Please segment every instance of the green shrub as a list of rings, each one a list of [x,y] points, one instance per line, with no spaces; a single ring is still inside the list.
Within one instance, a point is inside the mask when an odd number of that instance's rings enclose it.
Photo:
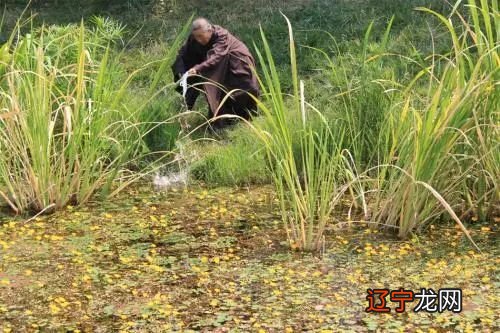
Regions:
[[[7,44],[0,47],[3,61],[0,83],[0,196],[17,214],[29,211],[39,212],[61,208],[69,203],[78,204],[85,203],[99,190],[104,197],[115,193],[144,173],[136,174],[129,172],[148,152],[144,150],[144,136],[152,126],[150,122],[144,122],[142,111],[158,96],[157,91],[175,54],[172,49],[160,62],[153,81],[140,104],[130,104],[129,89],[135,73],[125,76],[120,66],[120,55],[108,46],[109,38],[102,39],[100,30],[89,30],[82,26],[69,26],[61,28],[42,27],[27,34],[14,45],[12,37]],[[177,48],[183,36],[182,33],[172,47]],[[184,36],[188,28],[187,23],[184,28]],[[118,186],[112,189],[118,180]]]

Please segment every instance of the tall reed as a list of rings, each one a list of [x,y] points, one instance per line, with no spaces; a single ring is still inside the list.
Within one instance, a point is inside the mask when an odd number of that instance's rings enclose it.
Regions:
[[[159,88],[160,75],[164,75],[175,53],[171,52],[162,60],[154,81],[140,106],[132,109],[127,106],[129,88],[138,70],[127,76],[120,68],[120,55],[109,46],[110,39],[93,38],[109,21],[101,21],[98,30],[90,31],[83,26],[69,28],[55,37],[49,33],[55,28],[47,27],[31,31],[14,44],[12,37],[7,44],[1,46],[0,81],[0,197],[17,213],[46,211],[61,208],[68,204],[83,204],[99,191],[104,197],[122,189],[135,175],[130,169],[144,154],[143,146],[144,126],[140,114],[156,95]],[[106,36],[115,36],[121,31],[118,25],[115,32],[105,29]],[[174,47],[179,44],[183,36],[179,35],[174,42]],[[187,23],[182,32],[187,32]],[[118,180],[118,187],[113,187]]]
[[[299,80],[296,59],[296,53],[291,24],[285,16],[289,29],[292,91],[289,100],[285,100],[285,93],[282,88],[271,50],[264,33],[261,29],[264,52],[256,51],[262,71],[260,82],[263,93],[263,100],[257,101],[265,119],[265,126],[253,126],[255,132],[265,145],[272,176],[280,202],[283,221],[291,247],[301,250],[312,251],[320,250],[324,246],[323,233],[328,224],[334,220],[332,214],[340,195],[346,188],[340,185],[346,179],[344,157],[342,153],[342,144],[344,133],[338,129],[334,133],[326,120],[318,110],[306,102],[303,83]],[[302,120],[297,128],[293,123],[294,114]]]
[[[498,112],[499,108],[498,73],[500,67],[498,29],[499,23],[497,2],[469,0],[468,6],[470,22],[456,11],[449,18],[426,8],[417,9],[435,16],[447,29],[452,39],[452,49],[449,54],[429,56],[429,65],[420,71],[403,93],[404,101],[401,108],[394,108],[388,112],[380,136],[378,153],[382,158],[378,167],[377,188],[379,192],[374,218],[377,222],[396,227],[401,238],[424,226],[429,222],[448,214],[466,231],[456,212],[473,211],[487,203],[498,203],[499,156],[498,151]],[[416,87],[427,81],[427,94],[422,96]]]

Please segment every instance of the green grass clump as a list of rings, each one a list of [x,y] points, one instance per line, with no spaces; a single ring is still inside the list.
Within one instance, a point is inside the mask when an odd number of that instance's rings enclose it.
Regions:
[[[254,134],[246,127],[238,126],[239,127],[229,133],[229,137],[222,141],[211,143],[204,143],[203,151],[198,159],[190,168],[192,176],[197,180],[202,181],[210,185],[237,185],[241,186],[248,185],[269,183],[270,179],[270,175],[265,156],[264,146],[256,142]]]
[[[319,251],[324,245],[323,233],[332,219],[332,214],[337,202],[340,198],[339,194],[348,188],[342,184],[348,177],[342,146],[345,133],[341,128],[332,129],[320,112],[306,102],[303,82],[299,80],[295,45],[291,25],[287,18],[290,40],[290,63],[293,92],[290,97],[290,106],[285,101],[285,94],[282,87],[271,49],[262,30],[262,37],[264,48],[263,52],[257,51],[259,62],[262,68],[263,75],[260,82],[263,93],[263,100],[258,102],[267,126],[251,125],[254,132],[264,145],[273,180],[280,203],[283,222],[291,247],[308,251]],[[295,126],[291,115],[300,115],[299,127]]]
[[[139,104],[130,103],[130,85],[136,72],[127,75],[120,66],[120,53],[108,46],[120,33],[121,27],[98,21],[97,28],[89,29],[84,26],[46,27],[34,29],[14,43],[14,32],[5,45],[0,46],[0,158],[0,196],[17,214],[29,211],[39,212],[62,208],[68,204],[83,204],[99,191],[103,197],[114,194],[143,173],[130,173],[149,152],[144,146],[144,137],[158,125],[143,111],[157,98],[159,89],[175,54],[172,49],[158,64],[145,65],[157,67],[154,78],[142,100]],[[179,47],[181,35],[172,47]],[[105,33],[100,30],[107,26]],[[187,23],[184,29],[184,36],[187,29]],[[102,36],[115,36],[110,39]]]
[[[498,83],[498,73],[500,66],[498,54],[499,40],[495,30],[498,25],[498,7],[486,1],[469,0],[468,6],[469,22],[458,12],[453,13],[455,20],[451,20],[438,13],[425,8],[418,8],[438,18],[447,28],[452,40],[452,51],[444,55],[432,54],[428,59],[428,65],[418,73],[410,85],[403,91],[404,103],[386,112],[384,124],[380,133],[378,153],[380,157],[377,175],[378,200],[375,209],[374,220],[397,228],[399,236],[403,237],[441,216],[448,214],[465,230],[456,212],[475,211],[484,215],[491,215],[498,198],[497,180],[499,179],[498,128],[499,95],[495,88]],[[419,93],[420,89],[413,88],[424,82],[427,88],[426,94]]]
[[[263,52],[257,51],[263,75],[261,81],[263,100],[258,102],[268,127],[252,126],[258,138],[264,143],[273,180],[280,200],[284,225],[292,246],[305,250],[321,249],[321,237],[326,225],[333,221],[332,212],[338,199],[347,192],[362,205],[365,215],[374,225],[387,226],[403,238],[441,217],[449,216],[470,237],[459,215],[473,212],[492,217],[498,197],[498,115],[499,95],[496,90],[500,60],[497,52],[499,43],[496,32],[498,8],[486,2],[470,0],[467,8],[471,24],[456,9],[451,20],[427,8],[418,8],[440,20],[449,33],[452,47],[451,52],[443,54],[433,53],[427,57],[397,56],[418,69],[413,77],[396,78],[396,71],[385,71],[382,58],[396,58],[382,48],[369,45],[371,25],[366,31],[357,75],[349,75],[353,70],[350,64],[328,60],[329,80],[345,90],[331,96],[332,101],[319,111],[305,101],[307,93],[299,80],[296,51],[290,27],[290,47],[292,92],[286,98],[269,44],[263,34]],[[302,127],[295,131],[292,120],[296,114],[302,114]],[[317,113],[323,121],[310,121],[309,114]],[[391,24],[384,35],[388,38]]]

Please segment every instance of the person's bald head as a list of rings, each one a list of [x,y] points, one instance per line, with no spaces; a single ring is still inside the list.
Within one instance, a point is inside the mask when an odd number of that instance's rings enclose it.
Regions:
[[[192,24],[192,32],[200,30],[203,31],[211,31],[212,29],[212,25],[206,18],[200,17],[196,19],[195,19]]]
[[[195,19],[192,24],[191,34],[196,41],[203,45],[207,45],[209,42],[212,36],[213,31],[213,27],[211,23],[206,19],[201,17],[196,19]]]

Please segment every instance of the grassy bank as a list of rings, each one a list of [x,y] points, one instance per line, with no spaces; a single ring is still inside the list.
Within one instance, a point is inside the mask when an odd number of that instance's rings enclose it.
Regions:
[[[427,226],[429,222],[452,217],[460,225],[463,218],[491,219],[496,212],[498,167],[498,143],[495,139],[498,97],[494,89],[498,66],[496,25],[498,8],[485,2],[470,0],[467,7],[460,3],[453,7],[438,1],[381,2],[321,1],[296,1],[284,8],[282,2],[257,2],[248,15],[241,16],[243,3],[230,8],[223,0],[212,5],[165,2],[130,2],[120,5],[95,2],[83,12],[84,17],[98,13],[110,14],[117,21],[92,18],[93,23],[108,24],[94,31],[111,34],[115,44],[120,44],[123,31],[119,22],[126,19],[130,33],[139,21],[144,26],[124,49],[121,67],[122,75],[133,74],[128,91],[134,91],[131,105],[138,123],[150,125],[140,129],[140,140],[151,152],[173,148],[180,129],[176,122],[164,121],[183,109],[171,91],[162,90],[148,107],[141,107],[141,98],[152,92],[150,85],[161,88],[168,83],[167,71],[168,65],[140,67],[143,62],[165,64],[175,55],[176,46],[172,44],[172,33],[179,31],[180,20],[195,12],[229,28],[249,44],[253,41],[256,54],[260,54],[260,73],[264,95],[261,106],[265,116],[255,122],[254,129],[242,126],[226,135],[223,143],[205,144],[191,168],[194,178],[213,185],[262,183],[271,180],[282,190],[283,217],[292,209],[304,235],[303,221],[328,218],[333,199],[338,200],[345,192],[372,222],[398,232],[401,237]],[[61,2],[57,7],[34,3],[31,8],[39,13],[34,22],[55,22],[65,3]],[[7,7],[6,26],[12,14],[21,7]],[[288,28],[281,15],[276,15],[282,8],[292,25]],[[322,174],[320,170],[338,169],[338,173]],[[304,113],[321,115],[318,122]],[[265,39],[258,29],[255,22],[260,22]],[[99,77],[111,78],[116,74],[110,73]],[[320,183],[325,177],[331,181],[327,184]],[[323,198],[314,204],[318,193]],[[201,114],[205,105],[198,104]],[[291,29],[293,25],[293,38],[289,40]]]
[[[440,0],[396,0],[188,1],[34,1],[29,9],[38,14],[13,29],[26,2],[8,0],[0,32],[0,332],[38,331],[281,332],[499,332],[498,259],[500,153],[498,149],[499,14],[497,1],[469,0],[450,5]],[[261,117],[219,133],[210,132],[203,122],[206,106],[201,100],[192,114],[183,115],[196,130],[186,137],[177,117],[184,110],[178,94],[174,91],[169,66],[186,34],[193,11],[229,28],[254,49],[263,96],[258,101]],[[396,303],[389,302],[390,314],[366,313],[368,288],[406,289],[420,292],[422,288],[461,288],[463,313],[413,311],[418,301],[406,304],[406,313],[394,312]],[[174,169],[177,164],[189,168],[192,182],[188,188],[159,191],[150,184],[153,171]]]

